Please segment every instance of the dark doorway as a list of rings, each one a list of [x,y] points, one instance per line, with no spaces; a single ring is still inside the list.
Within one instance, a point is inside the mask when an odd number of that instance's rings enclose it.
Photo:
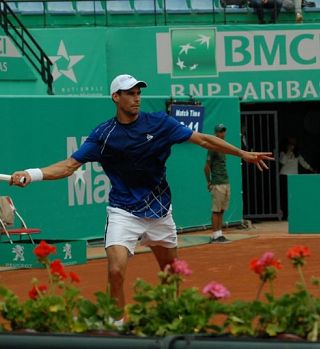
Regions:
[[[270,163],[270,177],[260,173],[254,167],[245,165],[243,168],[243,180],[244,218],[250,219],[259,218],[281,218],[281,211],[278,200],[279,194],[279,185],[278,180],[280,167],[278,162],[279,154],[279,147],[283,139],[290,137],[295,137],[298,142],[300,152],[306,161],[315,169],[319,172],[320,168],[320,102],[283,102],[279,103],[241,103],[241,119],[242,123],[247,123],[248,143],[249,150],[264,151],[272,151],[276,159],[274,163]],[[300,173],[306,173],[306,170],[299,168]],[[250,144],[250,138],[255,141]]]

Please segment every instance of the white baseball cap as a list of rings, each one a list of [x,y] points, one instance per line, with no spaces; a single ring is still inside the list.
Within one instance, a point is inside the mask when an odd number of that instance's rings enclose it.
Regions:
[[[133,76],[126,74],[121,74],[123,75],[119,75],[111,82],[110,89],[110,93],[112,97],[112,94],[120,90],[128,90],[137,85],[144,88],[148,86],[147,85],[146,82],[137,80]]]

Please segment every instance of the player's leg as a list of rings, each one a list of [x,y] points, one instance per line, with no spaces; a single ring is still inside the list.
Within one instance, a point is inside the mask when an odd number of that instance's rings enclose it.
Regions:
[[[148,220],[148,224],[146,227],[146,231],[143,235],[141,240],[141,244],[144,245],[149,246],[153,252],[161,270],[163,270],[167,264],[171,264],[176,257],[177,259],[177,235],[176,226],[173,219],[171,209],[166,216],[161,218]]]
[[[123,309],[125,305],[124,284],[125,277],[128,261],[128,251],[126,247],[113,245],[107,248],[106,250],[108,258],[108,281],[110,289],[110,294],[112,298],[116,301],[116,303],[120,309]]]
[[[157,261],[161,270],[165,270],[164,269],[168,264],[172,264],[172,263],[177,256],[177,249],[176,247],[172,248],[169,248],[161,246],[150,246],[151,249],[154,254]]]
[[[123,309],[125,305],[124,283],[128,262],[129,256],[134,254],[135,247],[138,240],[144,230],[144,226],[141,219],[121,209],[108,207],[108,215],[105,239],[105,246],[108,259],[108,281],[110,289],[110,294],[115,300],[119,308]]]

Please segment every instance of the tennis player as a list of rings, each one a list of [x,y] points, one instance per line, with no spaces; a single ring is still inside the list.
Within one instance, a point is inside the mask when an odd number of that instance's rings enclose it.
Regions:
[[[146,82],[138,80],[130,75],[124,74],[116,77],[112,82],[110,88],[110,93],[116,107],[116,115],[96,127],[79,149],[72,154],[69,158],[44,168],[34,168],[12,173],[11,184],[23,187],[31,182],[60,179],[71,175],[80,167],[87,162],[96,162],[100,163],[111,182],[105,237],[105,246],[108,259],[108,280],[110,287],[110,294],[116,301],[119,308],[124,309],[125,304],[124,283],[129,256],[134,254],[137,242],[141,238],[141,244],[149,246],[154,254],[159,266],[162,270],[177,257],[177,238],[176,227],[172,217],[171,206],[171,193],[166,177],[166,161],[170,154],[171,147],[175,144],[188,141],[209,150],[234,155],[254,164],[261,170],[268,168],[264,160],[273,160],[271,152],[248,152],[240,149],[215,136],[194,132],[163,112],[156,112],[148,113],[140,111],[141,89],[147,87]],[[21,178],[26,177],[25,183]]]

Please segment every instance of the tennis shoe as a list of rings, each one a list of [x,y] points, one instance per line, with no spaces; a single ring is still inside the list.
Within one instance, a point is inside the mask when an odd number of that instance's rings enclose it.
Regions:
[[[211,238],[209,243],[219,243],[217,244],[224,243],[231,243],[231,241],[224,236],[222,236],[224,235],[220,236],[217,238]]]
[[[110,324],[117,329],[120,330],[123,328],[124,324],[124,318],[122,318],[118,320],[116,320],[111,317],[109,319],[109,324]]]
[[[303,17],[301,13],[297,12],[296,15],[296,23],[302,23],[303,21]]]

